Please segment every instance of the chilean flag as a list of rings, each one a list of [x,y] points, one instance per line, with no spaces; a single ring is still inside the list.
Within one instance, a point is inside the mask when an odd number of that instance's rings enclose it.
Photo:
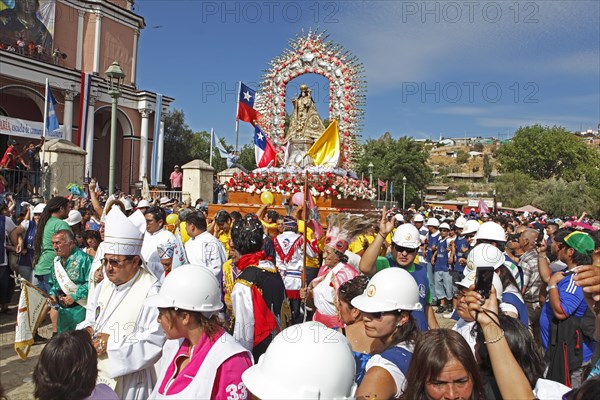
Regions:
[[[258,125],[255,125],[255,134],[254,138],[255,152],[255,158],[257,166],[261,168],[272,166],[275,164],[276,156],[276,152],[273,146],[267,136],[260,128]]]
[[[259,119],[260,114],[254,109],[255,97],[255,91],[251,89],[240,81],[240,89],[238,99],[238,108],[237,119],[240,120],[251,123],[252,125],[256,124],[253,122]]]

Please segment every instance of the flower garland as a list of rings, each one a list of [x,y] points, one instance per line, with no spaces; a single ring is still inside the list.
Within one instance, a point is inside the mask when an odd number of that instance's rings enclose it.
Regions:
[[[288,82],[299,76],[311,73],[321,75],[329,80],[329,120],[337,119],[338,123],[342,149],[341,166],[347,169],[353,169],[358,153],[357,134],[361,130],[366,100],[366,86],[365,69],[355,56],[339,44],[329,40],[327,33],[310,30],[289,41],[289,47],[280,55],[271,60],[270,67],[266,70],[257,93],[255,108],[261,113],[260,124],[281,156],[285,155],[285,101]]]
[[[303,176],[294,174],[269,172],[265,173],[255,172],[250,172],[249,174],[239,173],[241,174],[234,173],[231,179],[225,184],[229,191],[243,191],[249,193],[258,194],[268,191],[285,195],[292,195],[298,192],[302,192],[304,188],[304,181]],[[359,199],[374,200],[376,197],[376,191],[368,185],[368,182],[340,176],[329,172],[320,174],[308,174],[308,184],[311,194],[316,197],[324,197],[330,195],[339,199],[345,199],[350,198],[355,200]]]

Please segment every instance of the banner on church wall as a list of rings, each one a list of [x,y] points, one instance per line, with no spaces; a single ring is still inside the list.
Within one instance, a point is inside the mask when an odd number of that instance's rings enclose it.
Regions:
[[[0,134],[23,137],[33,139],[40,139],[43,132],[43,122],[30,121],[4,116],[0,116]],[[57,139],[64,139],[63,127],[62,125],[56,130],[48,132],[47,131],[46,140]]]

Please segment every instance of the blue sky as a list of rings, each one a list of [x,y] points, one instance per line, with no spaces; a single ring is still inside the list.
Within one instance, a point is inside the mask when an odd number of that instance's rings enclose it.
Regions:
[[[141,33],[139,53],[138,87],[177,98],[172,107],[184,110],[188,124],[195,131],[214,129],[229,145],[235,142],[236,85],[239,80],[255,88],[270,60],[287,48],[289,39],[309,28],[327,31],[330,39],[342,45],[360,59],[366,69],[367,97],[362,139],[379,137],[388,130],[394,137],[409,136],[420,138],[494,136],[505,139],[520,126],[536,123],[565,126],[568,130],[597,129],[600,118],[600,2],[596,1],[382,1],[301,1],[167,1],[140,0],[135,3],[136,11],[145,18],[147,26]],[[328,110],[328,83],[324,77],[304,76],[293,82],[311,85],[322,119]],[[249,124],[240,122],[240,145],[251,143],[253,131]]]

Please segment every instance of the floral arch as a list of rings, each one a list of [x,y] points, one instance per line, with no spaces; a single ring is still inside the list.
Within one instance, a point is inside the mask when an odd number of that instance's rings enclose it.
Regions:
[[[313,73],[318,74],[328,79],[330,84],[329,107],[329,120],[338,120],[342,148],[341,166],[346,169],[352,169],[356,149],[356,136],[361,127],[364,114],[363,107],[365,103],[366,81],[364,77],[364,68],[358,59],[340,45],[329,41],[325,32],[320,33],[309,31],[305,36],[304,32],[290,40],[289,47],[280,55],[271,60],[270,67],[263,76],[260,84],[256,107],[262,116],[260,120],[261,127],[269,134],[271,140],[279,152],[283,154],[285,150],[283,146],[284,139],[286,87],[291,80],[304,74]]]

